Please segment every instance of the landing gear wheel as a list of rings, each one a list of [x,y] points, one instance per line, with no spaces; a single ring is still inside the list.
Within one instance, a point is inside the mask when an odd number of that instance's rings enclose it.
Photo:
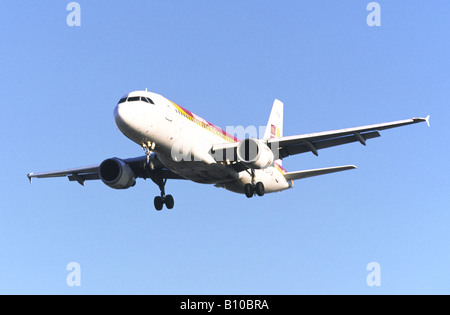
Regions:
[[[165,192],[165,185],[167,181],[168,177],[168,171],[154,170],[150,173],[150,177],[155,184],[157,184],[161,192],[160,196],[155,197],[154,202],[155,209],[158,211],[162,210],[162,209],[165,203],[167,209],[172,209],[174,206],[174,199],[172,195],[166,195]]]
[[[164,201],[162,197],[158,196],[154,198],[154,204],[155,208],[157,211],[161,211],[163,207],[164,203]]]
[[[253,196],[253,186],[250,184],[245,184],[244,189],[245,194],[247,198],[252,198]]]
[[[256,194],[259,196],[264,196],[265,190],[264,184],[262,182],[258,182],[257,184],[256,182],[255,188]]]
[[[165,204],[168,209],[172,209],[174,206],[174,197],[173,199],[172,195],[167,195],[166,197],[165,195],[164,202]]]

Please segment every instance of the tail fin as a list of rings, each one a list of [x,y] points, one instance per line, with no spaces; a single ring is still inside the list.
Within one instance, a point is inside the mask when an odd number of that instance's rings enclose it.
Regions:
[[[283,117],[284,105],[279,99],[275,99],[269,119],[265,131],[263,140],[264,139],[278,138],[283,136]],[[280,165],[282,164],[282,160],[277,160],[276,163]]]
[[[270,115],[266,129],[264,135],[264,139],[269,139],[277,137],[282,137],[283,135],[283,110],[284,104],[280,101],[276,99],[273,104],[272,110]]]

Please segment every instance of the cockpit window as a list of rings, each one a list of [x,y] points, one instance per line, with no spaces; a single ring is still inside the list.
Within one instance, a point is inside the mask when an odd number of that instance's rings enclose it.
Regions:
[[[146,103],[154,104],[154,102],[150,99],[146,97],[141,97],[141,101],[148,102]]]
[[[138,96],[136,97],[130,97],[128,98],[128,102],[130,102],[139,101],[140,99],[140,97]]]
[[[118,104],[119,104],[123,103],[127,101],[127,96],[122,98],[121,98]]]
[[[142,101],[147,103],[154,104],[154,102],[149,98],[141,96],[130,97],[124,96],[126,97],[121,98],[118,104],[120,104],[128,101],[129,102]]]

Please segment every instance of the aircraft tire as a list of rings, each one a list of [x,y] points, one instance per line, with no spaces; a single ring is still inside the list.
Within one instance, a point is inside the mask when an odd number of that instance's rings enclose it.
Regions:
[[[174,199],[172,195],[168,195],[164,198],[164,202],[167,208],[168,209],[172,209],[174,206]]]
[[[247,198],[252,198],[253,196],[253,188],[251,184],[245,184],[244,189],[245,194]]]
[[[255,190],[257,195],[259,196],[263,196],[265,193],[265,188],[263,183],[261,182],[257,182],[255,186]]]
[[[164,201],[162,197],[158,196],[154,198],[154,206],[157,211],[161,211],[163,207],[164,203]]]

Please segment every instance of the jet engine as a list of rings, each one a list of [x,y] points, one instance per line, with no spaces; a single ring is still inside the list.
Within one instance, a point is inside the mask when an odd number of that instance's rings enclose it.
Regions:
[[[261,141],[257,139],[251,138],[242,141],[238,144],[237,149],[237,155],[238,161],[250,168],[257,169],[263,169],[268,167],[272,165],[274,161],[274,155],[270,148],[266,144]]]
[[[117,158],[111,158],[102,162],[99,169],[100,179],[108,186],[115,189],[128,189],[136,184],[136,177],[133,171],[130,166],[123,161]]]

